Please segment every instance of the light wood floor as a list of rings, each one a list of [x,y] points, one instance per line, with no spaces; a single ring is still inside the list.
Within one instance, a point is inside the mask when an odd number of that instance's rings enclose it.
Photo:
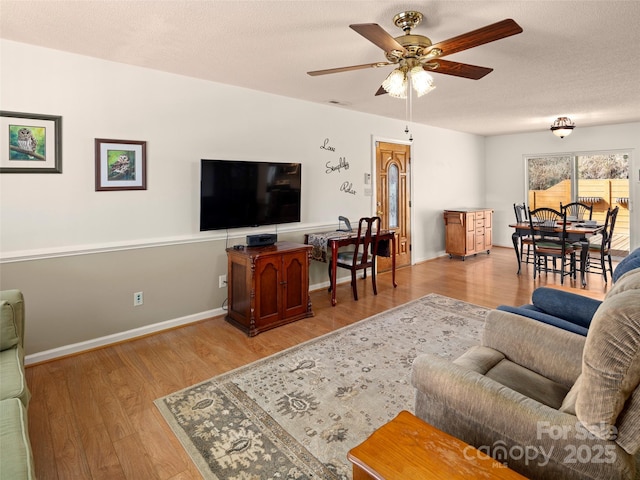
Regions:
[[[516,276],[516,260],[512,249],[496,248],[491,252],[462,260],[443,257],[397,271],[397,289],[392,288],[389,273],[378,275],[378,296],[372,295],[370,279],[359,280],[359,302],[353,302],[349,284],[338,285],[338,305],[331,308],[329,295],[324,289],[312,292],[314,316],[249,338],[219,317],[143,338],[74,356],[28,367],[27,380],[33,396],[29,408],[29,426],[37,473],[39,480],[56,479],[145,479],[197,479],[202,478],[152,403],[157,398],[230,370],[432,292],[489,307],[501,304],[518,305],[527,303],[534,288],[541,285],[554,286],[602,300],[607,288],[600,275],[590,274],[588,288],[582,289],[567,280],[562,288],[556,275],[544,275],[533,283],[531,266],[526,266],[520,276]]]

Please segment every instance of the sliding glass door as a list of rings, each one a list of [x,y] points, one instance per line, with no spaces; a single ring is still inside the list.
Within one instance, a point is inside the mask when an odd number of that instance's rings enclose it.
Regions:
[[[558,210],[560,203],[566,204],[572,201],[573,195],[573,157],[569,156],[546,156],[542,157],[531,157],[527,158],[527,187],[528,195],[527,204],[531,210],[543,207],[552,208]]]
[[[527,203],[530,209],[545,207],[559,209],[560,203],[565,204],[576,201],[593,205],[593,219],[604,222],[608,208],[619,207],[612,248],[620,251],[615,253],[622,255],[629,250],[630,217],[629,212],[629,177],[630,157],[629,152],[601,152],[589,153],[536,156],[525,157],[526,166],[525,170],[526,174]]]

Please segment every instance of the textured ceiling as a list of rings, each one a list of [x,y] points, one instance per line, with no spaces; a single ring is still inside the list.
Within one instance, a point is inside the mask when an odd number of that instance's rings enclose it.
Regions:
[[[521,34],[448,56],[449,60],[494,68],[493,72],[478,81],[434,73],[437,89],[413,103],[413,122],[483,135],[489,135],[546,130],[557,116],[570,116],[578,127],[640,121],[640,1],[539,0],[507,1],[339,1],[197,0],[181,1],[93,0],[57,1],[0,0],[0,37],[16,41],[228,84],[323,104],[338,103],[335,107],[405,120],[406,102],[386,96],[373,96],[392,67],[354,71],[316,77],[307,76],[306,71],[384,61],[384,52],[348,27],[352,23],[377,23],[395,37],[403,33],[392,24],[393,15],[404,10],[419,10],[426,18],[414,31],[436,42],[512,17],[525,30]]]

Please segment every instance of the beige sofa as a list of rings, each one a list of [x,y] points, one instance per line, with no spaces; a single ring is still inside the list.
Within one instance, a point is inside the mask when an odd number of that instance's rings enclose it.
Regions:
[[[421,355],[413,363],[412,382],[416,389],[416,415],[433,425],[469,443],[531,479],[634,479],[636,471],[635,455],[640,448],[640,291],[640,268],[627,273],[617,281],[595,313],[586,337],[514,313],[492,310],[487,317],[481,345],[472,348],[453,362],[431,355]]]
[[[24,300],[21,292],[17,290],[0,291],[0,311],[1,315],[0,328],[0,478],[5,479],[18,480],[35,478],[33,460],[28,433],[27,411],[30,395],[26,381],[24,365]]]

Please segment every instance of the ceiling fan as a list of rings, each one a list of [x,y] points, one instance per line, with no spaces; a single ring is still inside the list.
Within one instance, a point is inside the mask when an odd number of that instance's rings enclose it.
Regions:
[[[378,90],[375,95],[389,93],[393,96],[402,97],[402,90],[397,90],[392,77],[396,75],[395,81],[405,82],[403,88],[406,93],[406,78],[412,78],[416,81],[421,72],[428,71],[476,80],[482,78],[494,69],[451,61],[441,58],[449,55],[523,32],[522,28],[513,19],[507,19],[434,44],[426,36],[413,34],[410,31],[422,22],[423,15],[415,10],[398,13],[393,19],[394,24],[406,33],[394,38],[376,23],[355,24],[349,25],[352,29],[385,51],[386,61],[306,72],[312,76],[316,76],[369,68],[376,68],[398,64],[398,68],[393,71]],[[418,91],[419,96],[427,91],[422,92]]]

